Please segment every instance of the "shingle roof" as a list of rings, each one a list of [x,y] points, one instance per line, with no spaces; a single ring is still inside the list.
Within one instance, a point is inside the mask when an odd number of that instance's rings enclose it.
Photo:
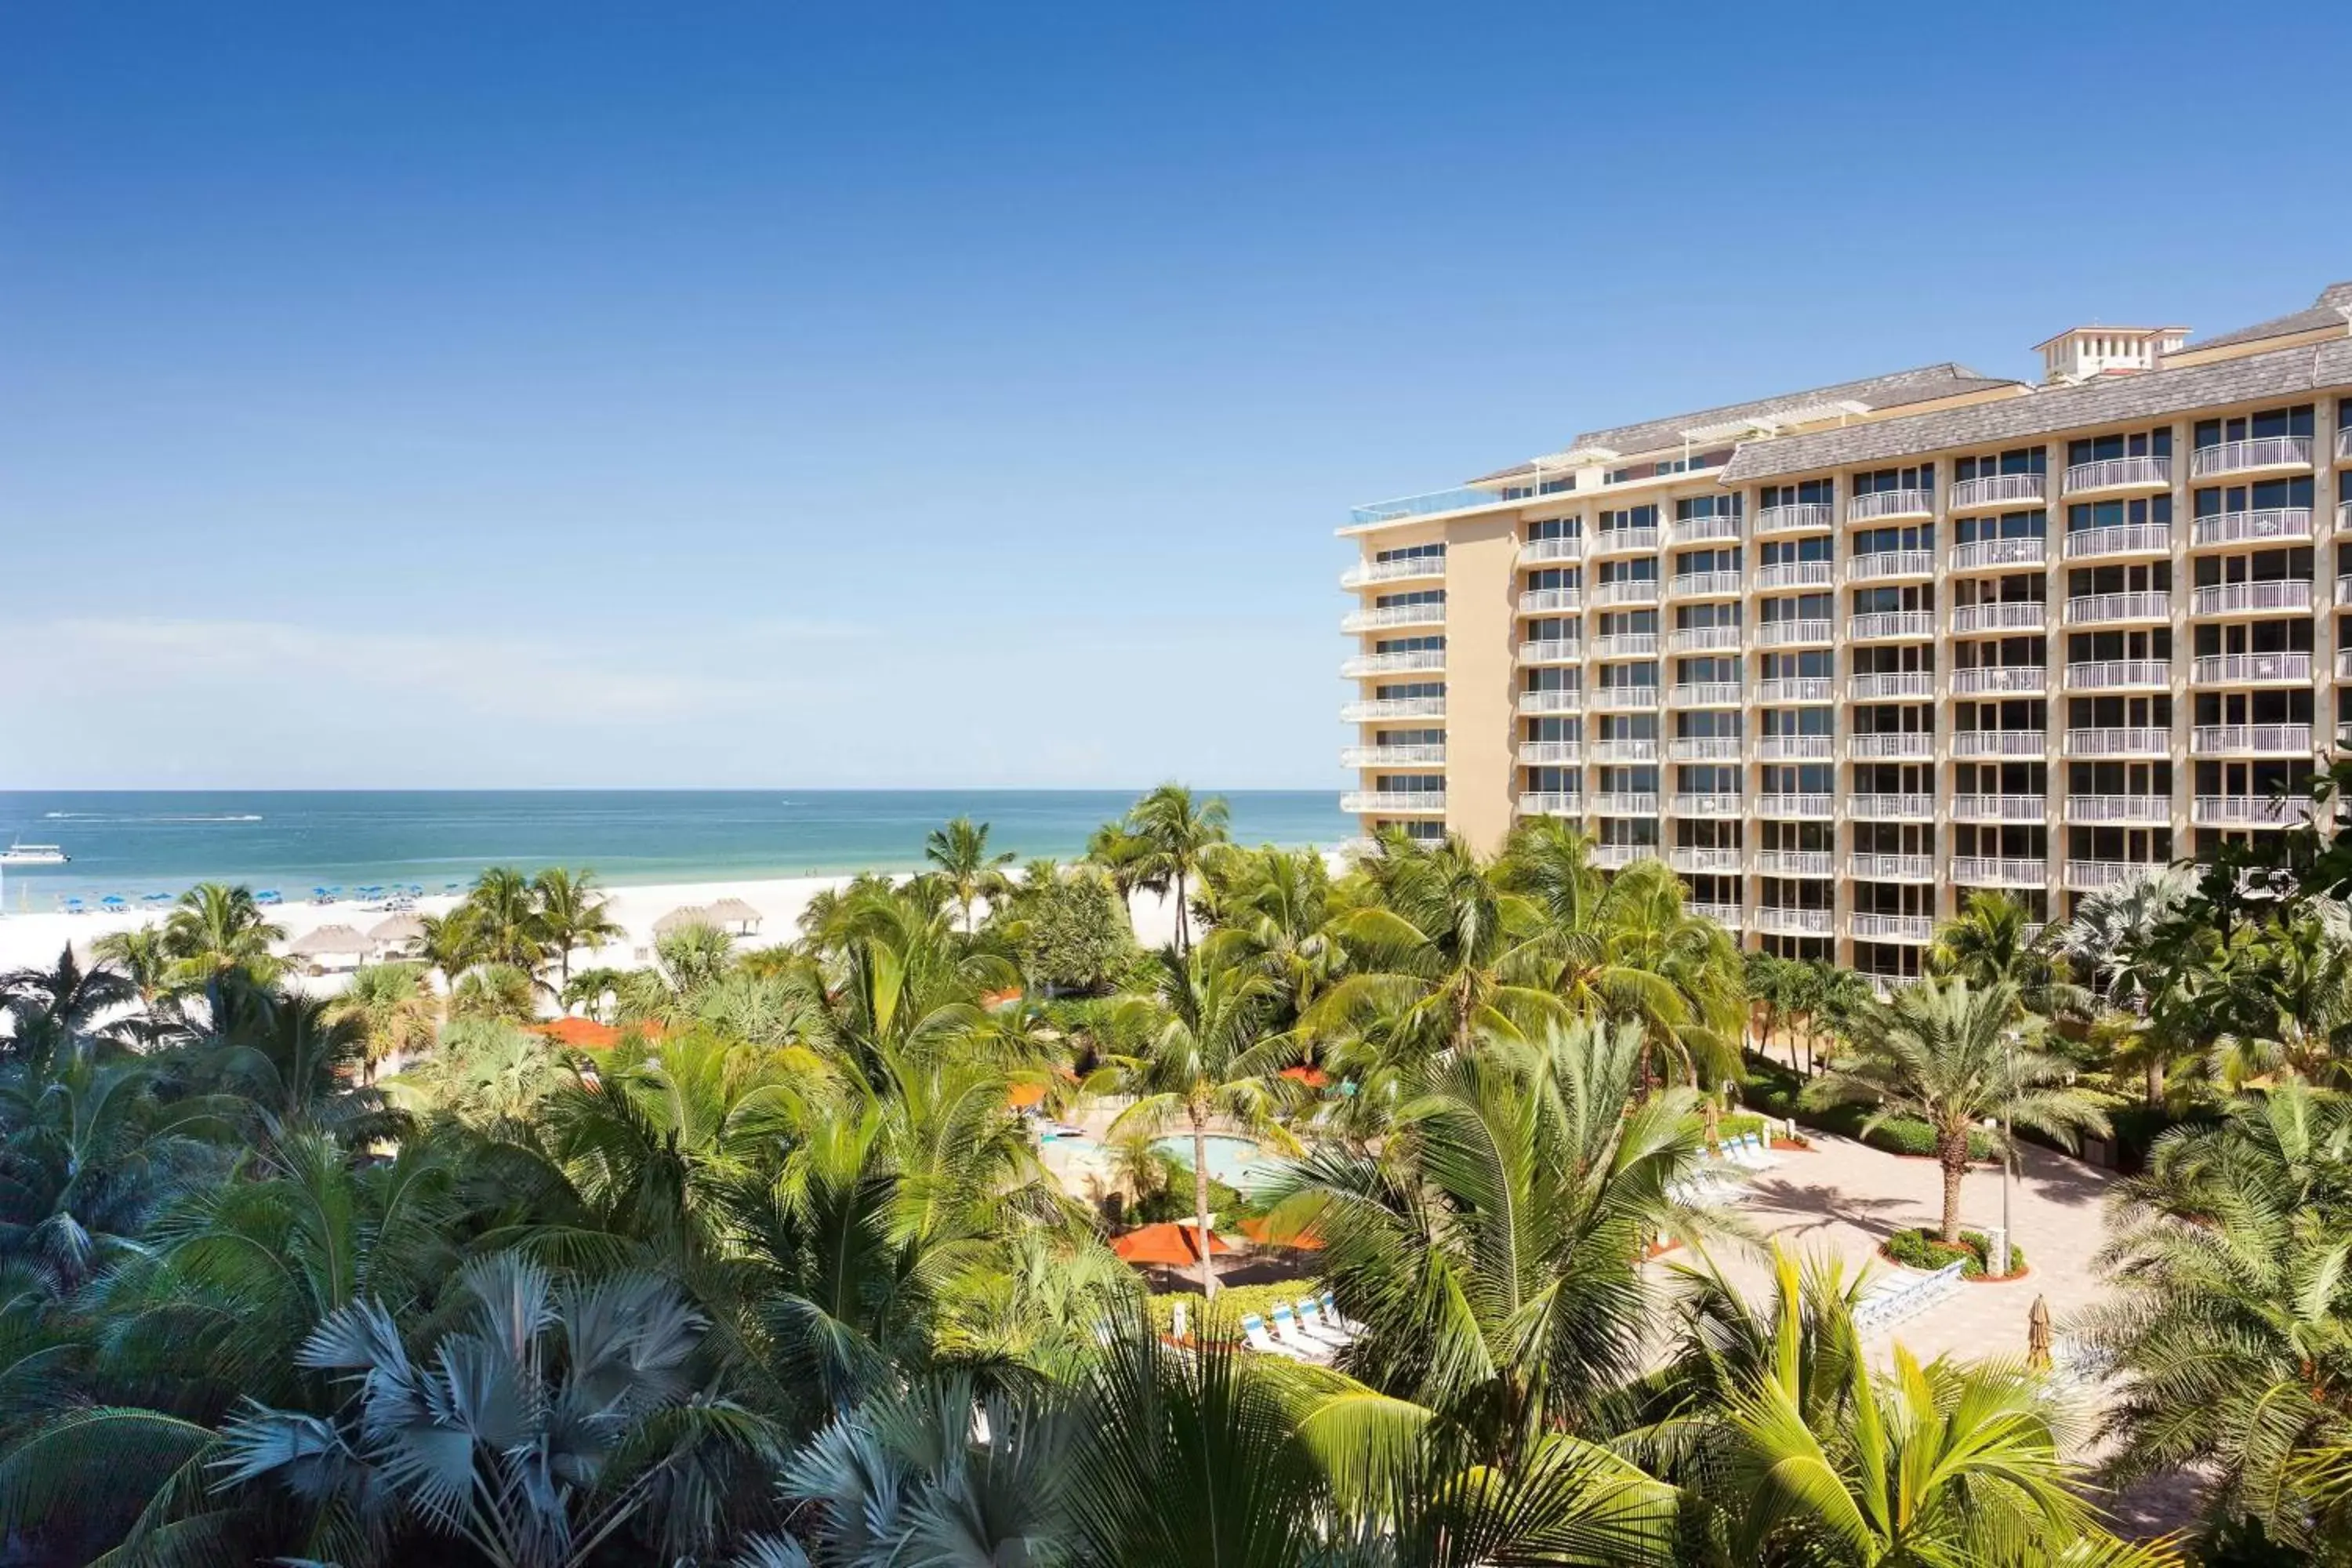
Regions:
[[[2352,281],[2334,283],[2321,292],[2314,307],[2210,338],[2189,341],[2181,352],[2189,353],[2343,325],[2352,306]]]
[[[2352,386],[2352,337],[2342,342],[2300,346],[2211,363],[2036,390],[2032,395],[1741,445],[1720,476],[1727,485],[1935,451],[2163,416],[2201,407],[2306,393],[2321,388]]]

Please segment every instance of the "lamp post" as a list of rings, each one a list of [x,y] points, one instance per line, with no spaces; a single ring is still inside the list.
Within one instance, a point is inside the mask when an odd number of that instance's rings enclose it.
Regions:
[[[2001,1225],[1998,1246],[1996,1278],[2006,1278],[2011,1272],[2014,1249],[2011,1240],[2011,1194],[2014,1174],[2013,1142],[2008,1100],[2005,1096],[2001,1119],[2003,1178],[2001,1191]],[[2003,1030],[2004,1054],[2004,1078],[2013,1096],[2014,1072],[2014,1051],[2019,1034],[2014,1027]]]

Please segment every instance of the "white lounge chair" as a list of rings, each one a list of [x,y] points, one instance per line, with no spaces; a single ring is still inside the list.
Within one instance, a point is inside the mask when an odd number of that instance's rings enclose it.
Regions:
[[[1344,1316],[1338,1308],[1333,1293],[1327,1289],[1319,1298],[1326,1320],[1351,1337],[1360,1337],[1364,1331],[1364,1325]]]
[[[1244,1316],[1242,1322],[1245,1342],[1252,1350],[1305,1363],[1311,1359],[1302,1352],[1275,1340],[1269,1332],[1265,1319],[1254,1313]]]
[[[1289,1307],[1278,1303],[1271,1310],[1272,1327],[1281,1342],[1290,1346],[1304,1360],[1320,1362],[1328,1360],[1337,1346],[1309,1335]]]
[[[1336,1350],[1344,1347],[1353,1337],[1325,1318],[1318,1302],[1311,1297],[1301,1297],[1295,1302],[1296,1315],[1303,1333],[1310,1339]]]

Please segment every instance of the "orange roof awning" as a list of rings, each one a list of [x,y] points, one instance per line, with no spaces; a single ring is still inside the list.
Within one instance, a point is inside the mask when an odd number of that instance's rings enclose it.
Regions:
[[[1131,1264],[1154,1264],[1173,1267],[1192,1267],[1202,1260],[1197,1242],[1199,1232],[1192,1223],[1163,1222],[1144,1226],[1112,1239],[1113,1253]],[[1212,1230],[1208,1233],[1208,1250],[1212,1256],[1232,1253],[1232,1246]]]
[[[584,1017],[566,1016],[532,1026],[536,1031],[554,1044],[579,1049],[609,1049],[617,1044],[621,1037],[621,1030]]]

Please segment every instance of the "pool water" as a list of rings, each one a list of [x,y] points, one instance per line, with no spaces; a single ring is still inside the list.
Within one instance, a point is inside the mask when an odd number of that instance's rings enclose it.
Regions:
[[[1205,1160],[1211,1179],[1244,1191],[1250,1183],[1269,1174],[1273,1162],[1253,1140],[1232,1135],[1212,1133],[1204,1141]],[[1156,1140],[1155,1147],[1190,1167],[1194,1155],[1193,1141],[1189,1134],[1177,1134]]]

